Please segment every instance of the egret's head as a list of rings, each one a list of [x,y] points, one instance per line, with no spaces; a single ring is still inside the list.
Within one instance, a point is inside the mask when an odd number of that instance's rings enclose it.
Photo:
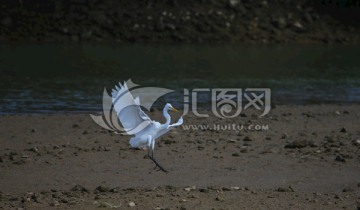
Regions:
[[[178,110],[173,107],[170,103],[167,103],[165,107],[169,110],[175,111],[178,112]]]

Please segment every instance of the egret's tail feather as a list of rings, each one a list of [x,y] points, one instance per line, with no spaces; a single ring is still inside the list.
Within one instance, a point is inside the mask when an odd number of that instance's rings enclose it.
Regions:
[[[132,137],[129,142],[132,148],[143,148],[147,146],[147,139],[143,137]]]

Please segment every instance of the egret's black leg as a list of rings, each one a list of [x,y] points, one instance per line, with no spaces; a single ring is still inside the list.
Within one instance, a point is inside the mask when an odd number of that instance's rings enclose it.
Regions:
[[[168,171],[166,170],[160,165],[159,164],[153,157],[149,156],[150,159],[155,163],[158,168],[159,166],[159,169],[166,173],[168,173]]]
[[[152,149],[151,151],[151,155],[150,159],[152,159],[153,161],[154,157],[154,153]],[[155,165],[154,170],[158,168],[158,165]]]
[[[166,170],[155,160],[153,150],[151,152],[151,157],[150,155],[150,151],[148,151],[148,156],[156,165],[155,169],[157,167],[161,170],[166,173],[168,173],[168,171]]]

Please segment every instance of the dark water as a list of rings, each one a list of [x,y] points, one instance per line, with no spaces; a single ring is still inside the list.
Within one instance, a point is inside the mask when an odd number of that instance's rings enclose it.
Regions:
[[[135,83],[145,86],[155,86],[178,90],[162,98],[162,101],[170,101],[180,106],[183,98],[182,93],[183,88],[223,88],[227,87],[244,88],[271,88],[273,103],[278,104],[348,103],[360,103],[360,46],[289,46],[197,45],[176,46],[166,45],[123,45],[114,43],[112,44],[38,44],[0,45],[0,71],[1,75],[0,94],[0,114],[17,113],[52,113],[75,112],[93,112],[101,110],[102,93],[105,86],[109,91],[116,83],[131,78]],[[204,106],[209,103],[208,99],[203,99],[202,104]]]

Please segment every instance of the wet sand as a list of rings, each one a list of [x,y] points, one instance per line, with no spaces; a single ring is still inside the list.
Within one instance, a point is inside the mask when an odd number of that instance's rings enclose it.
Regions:
[[[97,207],[127,209],[246,209],[253,208],[270,209],[358,209],[360,205],[360,142],[359,115],[360,105],[314,105],[308,106],[292,105],[274,107],[266,117],[258,118],[255,113],[247,112],[236,118],[223,120],[215,117],[201,118],[189,114],[184,117],[184,125],[216,125],[243,125],[242,130],[218,130],[211,129],[189,130],[179,127],[157,141],[155,157],[170,173],[154,170],[154,164],[146,157],[147,151],[131,149],[128,144],[129,136],[116,135],[101,128],[86,114],[36,115],[13,115],[0,117],[0,209],[24,208],[29,209],[97,209]],[[162,120],[161,112],[148,113],[152,118]],[[256,125],[263,126],[263,130],[246,130]]]

